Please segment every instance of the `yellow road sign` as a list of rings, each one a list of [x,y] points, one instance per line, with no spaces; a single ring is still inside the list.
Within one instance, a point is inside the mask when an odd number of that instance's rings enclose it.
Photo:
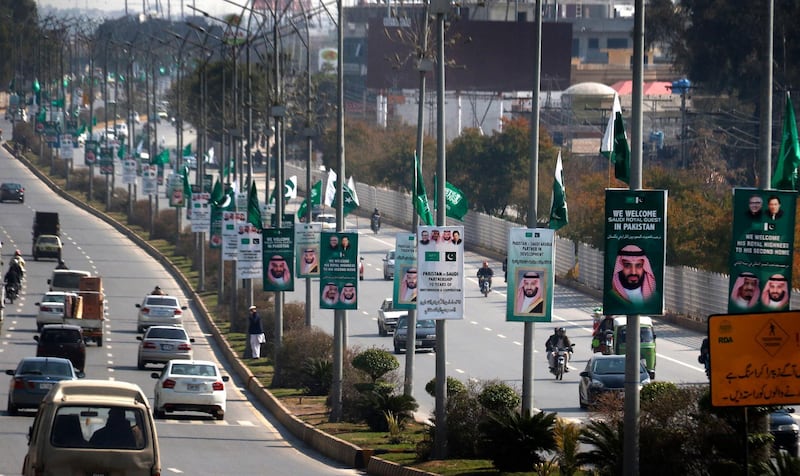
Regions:
[[[800,311],[766,313],[713,315],[709,317],[709,339],[711,359],[711,390],[712,404],[716,406],[759,406],[800,404]]]

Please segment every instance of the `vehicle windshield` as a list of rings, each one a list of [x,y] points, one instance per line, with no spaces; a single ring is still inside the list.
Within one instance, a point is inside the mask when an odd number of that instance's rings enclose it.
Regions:
[[[159,306],[178,307],[178,303],[177,298],[171,297],[149,296],[146,300],[146,306]]]
[[[57,303],[64,304],[66,299],[64,294],[51,294],[49,293],[44,295],[41,301],[43,303]]]
[[[144,449],[148,436],[144,423],[145,419],[141,409],[133,407],[85,406],[61,406],[56,413],[51,434],[51,444],[56,447],[108,449]]]
[[[613,359],[601,359],[595,360],[593,367],[593,373],[599,375],[622,374],[624,375],[625,371],[625,363],[624,358],[615,358]]]
[[[416,328],[435,328],[435,321],[430,319],[424,319],[422,320],[417,320],[416,324]],[[398,319],[397,329],[402,329],[408,327],[407,320],[407,316],[403,316]]]
[[[42,333],[41,338],[41,342],[49,344],[71,344],[80,342],[82,339],[81,333],[71,329],[51,329]]]
[[[71,273],[56,273],[53,277],[51,285],[53,288],[68,289],[79,289],[79,283],[81,277],[86,276],[85,274]]]
[[[394,260],[395,258],[395,251],[391,251],[387,253],[387,260]]]
[[[58,243],[58,238],[54,236],[40,236],[39,238],[39,242],[40,244],[57,245]]]
[[[29,360],[21,363],[20,368],[17,373],[21,375],[29,374],[30,375],[45,375],[71,377],[72,375],[72,364],[67,361],[41,360]]]
[[[203,376],[215,376],[217,375],[215,367],[213,365],[203,364],[173,364],[170,373],[172,375],[180,375]]]
[[[179,328],[160,328],[150,327],[147,333],[146,338],[162,339],[183,340],[187,340],[187,336],[185,331]]]

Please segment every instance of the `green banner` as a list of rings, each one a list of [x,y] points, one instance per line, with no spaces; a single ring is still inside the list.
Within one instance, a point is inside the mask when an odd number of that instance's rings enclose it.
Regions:
[[[736,188],[734,192],[732,245],[730,254],[729,313],[747,313],[780,311],[789,310],[791,293],[796,202],[797,192]]]
[[[211,220],[209,236],[209,247],[212,249],[218,249],[222,247],[222,209],[212,206],[211,209]]]
[[[393,307],[396,309],[416,309],[417,293],[417,258],[416,237],[414,233],[398,233],[396,237],[393,291]]]
[[[320,308],[325,309],[337,309],[354,310],[358,308],[357,294],[358,290],[358,234],[350,232],[322,232],[321,236],[320,253],[321,270],[320,275]]]
[[[555,230],[547,229],[512,228],[509,232],[507,269],[508,281],[506,320],[516,322],[552,322],[552,316],[554,279],[554,249]]]
[[[629,190],[607,189],[605,207],[605,254],[603,308],[606,315],[626,315],[639,314],[662,315],[664,307],[664,275],[666,240],[667,190]]]
[[[294,230],[290,228],[270,228],[262,230],[263,282],[263,290],[271,292],[294,291]]]

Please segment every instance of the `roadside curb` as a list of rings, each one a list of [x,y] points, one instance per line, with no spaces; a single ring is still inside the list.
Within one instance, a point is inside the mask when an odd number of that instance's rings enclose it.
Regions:
[[[59,196],[105,222],[127,237],[161,264],[179,283],[182,289],[191,299],[228,363],[244,383],[245,388],[278,419],[281,424],[296,437],[320,453],[339,462],[357,469],[366,469],[367,474],[377,476],[436,476],[436,473],[431,473],[393,463],[372,455],[372,450],[364,449],[322,431],[304,422],[289,412],[283,405],[266,387],[262,386],[249,369],[233,350],[228,341],[213,321],[205,304],[193,288],[188,278],[152,245],[132,231],[128,226],[112,218],[102,211],[90,206],[70,194],[53,181],[24,156],[16,156],[5,142],[2,146]]]

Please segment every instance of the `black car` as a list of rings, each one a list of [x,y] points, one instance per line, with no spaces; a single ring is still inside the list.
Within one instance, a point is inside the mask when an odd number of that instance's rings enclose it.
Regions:
[[[75,369],[81,372],[84,371],[86,355],[86,346],[81,327],[73,325],[61,324],[44,325],[39,335],[34,336],[34,340],[38,342],[36,354],[37,357],[58,357],[65,358],[71,361]]]
[[[15,201],[20,203],[24,203],[24,187],[17,183],[2,183],[0,186],[0,202],[11,201]]]
[[[793,414],[794,408],[784,408],[771,412],[769,416],[770,433],[774,436],[774,447],[775,451],[784,450],[794,457],[800,456],[800,427]]]
[[[415,345],[415,349],[429,349],[435,352],[436,348],[436,328],[435,321],[430,319],[423,319],[416,322]],[[407,338],[408,330],[407,315],[399,317],[394,334],[393,341],[394,352],[398,354],[401,353],[401,349],[405,349],[407,345]]]
[[[601,394],[612,392],[623,393],[625,380],[625,355],[605,355],[596,352],[590,357],[584,370],[580,373],[579,390],[579,402],[580,408],[585,409],[595,404]],[[649,374],[644,364],[640,363],[640,371],[639,380],[640,386],[650,382]]]

